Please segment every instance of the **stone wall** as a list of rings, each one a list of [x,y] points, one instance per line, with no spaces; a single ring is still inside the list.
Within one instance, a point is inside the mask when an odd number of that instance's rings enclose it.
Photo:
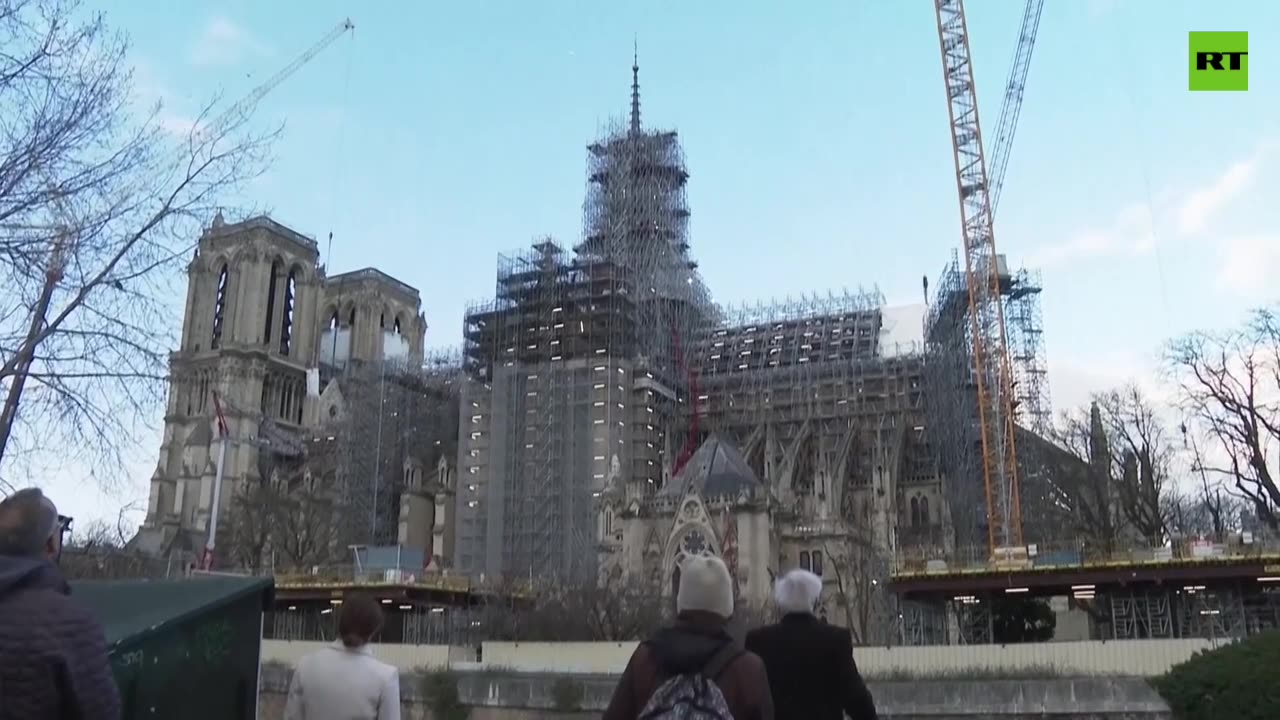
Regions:
[[[974,720],[995,717],[1005,720],[1052,718],[1079,720],[1170,720],[1167,705],[1141,678],[1079,678],[1075,679],[980,681],[944,680],[869,683],[881,717],[905,720]],[[545,720],[598,717],[606,705],[618,678],[607,675],[557,675],[481,670],[455,673],[461,700],[471,708],[470,720]],[[263,667],[260,720],[281,720],[291,668],[274,664]],[[423,675],[407,672],[402,677],[403,716],[406,720],[431,717],[423,693]],[[576,681],[583,692],[580,712],[556,712],[552,692],[557,679]]]
[[[1197,653],[1230,643],[1230,639],[1215,641],[1196,639],[1141,640],[1033,643],[1006,645],[856,647],[853,656],[865,678],[1003,677],[1015,678],[1036,677],[1158,676]],[[542,674],[592,674],[613,675],[623,671],[637,643],[633,642],[527,643],[484,642],[478,654],[475,648],[425,645],[377,644],[370,646],[374,656],[407,672],[424,667],[451,667],[468,670],[490,668]],[[293,664],[299,658],[326,645],[321,642],[263,640],[262,660]]]

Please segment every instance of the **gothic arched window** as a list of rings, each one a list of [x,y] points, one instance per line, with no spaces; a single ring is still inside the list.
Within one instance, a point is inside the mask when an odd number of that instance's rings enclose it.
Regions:
[[[277,290],[277,278],[283,274],[283,262],[277,258],[271,265],[267,291],[267,298],[265,314],[264,328],[262,343],[269,345],[273,336],[274,319]]]
[[[809,551],[801,551],[799,554],[799,564],[800,568],[807,571],[811,571],[812,567]]]
[[[922,525],[930,525],[930,520],[929,505],[927,496],[920,499],[920,520]]]
[[[281,354],[286,356],[290,354],[292,343],[292,327],[294,316],[298,275],[298,269],[295,265],[289,272],[284,291],[282,319],[279,346]]]
[[[912,497],[910,501],[910,525],[913,527],[920,525],[920,507],[918,498]]]
[[[228,265],[224,262],[219,272],[216,288],[212,329],[211,349],[217,349],[220,345],[223,330],[224,316],[226,307],[228,276]]]

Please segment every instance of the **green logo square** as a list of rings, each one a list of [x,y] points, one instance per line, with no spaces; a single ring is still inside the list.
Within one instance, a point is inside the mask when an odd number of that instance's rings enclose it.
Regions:
[[[1203,32],[1191,31],[1189,35],[1189,91],[1248,91],[1248,32]]]

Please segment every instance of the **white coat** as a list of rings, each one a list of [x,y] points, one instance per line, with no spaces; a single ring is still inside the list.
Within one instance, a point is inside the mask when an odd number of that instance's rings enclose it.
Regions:
[[[398,669],[377,659],[370,653],[368,645],[350,650],[337,640],[331,645],[304,657],[297,664],[291,682],[284,716],[284,720],[400,720],[400,694]]]

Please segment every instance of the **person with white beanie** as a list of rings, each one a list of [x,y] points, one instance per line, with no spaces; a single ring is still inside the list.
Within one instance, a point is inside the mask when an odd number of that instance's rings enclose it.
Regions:
[[[633,720],[674,716],[696,707],[703,717],[730,717],[736,720],[773,720],[774,714],[763,660],[734,643],[725,627],[734,611],[733,581],[724,562],[715,556],[700,555],[687,558],[679,567],[676,600],[676,623],[660,630],[636,648],[603,715],[604,720]]]
[[[809,571],[797,569],[787,572],[774,583],[774,600],[781,617],[779,623],[753,630],[747,634],[746,647],[761,657],[765,663],[778,720],[842,720],[846,713],[851,720],[877,720],[877,715],[873,698],[853,660],[851,635],[847,629],[828,625],[817,618],[816,612],[823,587],[822,579]]]

